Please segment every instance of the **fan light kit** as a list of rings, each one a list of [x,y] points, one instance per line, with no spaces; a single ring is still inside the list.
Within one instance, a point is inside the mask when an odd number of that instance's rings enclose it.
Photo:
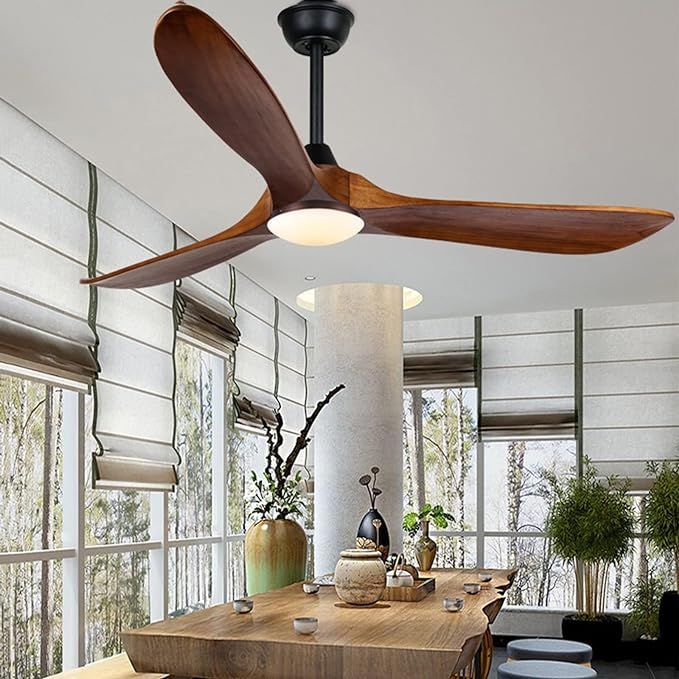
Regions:
[[[364,221],[355,211],[339,210],[335,208],[323,207],[306,207],[304,208],[281,212],[269,219],[267,226],[272,233],[280,238],[298,245],[309,246],[324,246],[331,245],[345,241],[360,232],[364,225]]]
[[[287,43],[298,53],[310,58],[310,143],[303,147],[281,104],[266,80],[233,38],[201,9],[179,2],[162,14],[155,28],[154,47],[162,69],[186,102],[228,146],[259,171],[268,187],[257,203],[237,224],[206,239],[113,272],[82,282],[114,288],[139,288],[170,282],[219,264],[277,237],[299,244],[317,246],[335,244],[360,233],[407,237],[564,255],[603,253],[633,244],[655,233],[674,220],[671,213],[661,210],[628,207],[549,205],[417,198],[390,193],[360,175],[340,167],[323,137],[323,59],[338,52],[347,40],[355,18],[350,10],[334,0],[303,0],[279,13],[278,20]],[[407,45],[410,36],[404,34],[402,42]]]
[[[403,310],[408,310],[420,304],[423,300],[423,296],[419,291],[407,287],[403,287]],[[296,300],[298,306],[308,311],[315,311],[315,299],[317,288],[313,288],[304,291],[298,294]]]

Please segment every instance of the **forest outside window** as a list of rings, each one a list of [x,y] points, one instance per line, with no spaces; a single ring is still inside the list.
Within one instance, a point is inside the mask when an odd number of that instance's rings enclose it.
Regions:
[[[431,527],[439,547],[435,567],[473,567],[476,563],[476,512],[477,508],[476,467],[477,424],[476,419],[476,388],[457,388],[413,389],[404,391],[404,512],[417,511],[426,502],[434,505],[439,504],[454,517],[445,531],[437,531]],[[404,546],[412,559],[413,539],[405,535]]]
[[[574,440],[515,440],[484,444],[484,523],[485,529],[484,552],[484,565],[488,567],[505,567],[521,564],[516,583],[508,597],[509,605],[534,606],[553,608],[571,608],[575,602],[575,582],[573,570],[553,553],[550,542],[545,535],[545,525],[554,497],[554,488],[550,478],[564,479],[576,473],[576,446]]]
[[[58,387],[0,374],[0,512],[3,518],[0,524],[0,666],[4,676],[26,677],[47,675],[60,669],[62,653],[62,557],[70,551],[62,549],[62,499],[64,459],[64,390]]]

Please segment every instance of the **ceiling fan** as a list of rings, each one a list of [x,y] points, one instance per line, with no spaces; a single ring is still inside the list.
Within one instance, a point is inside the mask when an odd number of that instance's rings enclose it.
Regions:
[[[358,233],[394,235],[546,253],[571,254],[601,253],[628,246],[658,231],[674,219],[668,211],[627,207],[548,205],[436,200],[403,196],[385,191],[360,175],[340,167],[323,139],[323,57],[337,52],[347,40],[355,16],[335,0],[303,0],[279,13],[278,21],[289,44],[296,52],[310,56],[311,78],[311,140],[303,147],[276,95],[250,59],[222,27],[202,11],[180,1],[161,16],[155,29],[154,46],[160,64],[178,92],[219,137],[263,176],[268,188],[252,209],[235,225],[202,241],[82,282],[113,288],[138,288],[174,281],[230,259],[276,237],[306,245],[326,245],[339,242]]]

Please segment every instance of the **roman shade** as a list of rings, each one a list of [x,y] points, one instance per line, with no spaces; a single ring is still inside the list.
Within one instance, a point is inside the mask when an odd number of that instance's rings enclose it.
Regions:
[[[648,485],[646,462],[676,458],[679,433],[677,415],[679,411],[679,302],[665,302],[647,305],[588,309],[583,310],[583,450],[602,476],[615,475],[632,478],[634,489]]]
[[[179,335],[213,353],[224,355],[233,353],[238,345],[240,334],[235,322],[236,313],[232,303],[232,268],[226,264],[222,264],[181,280],[178,285],[175,298],[175,311]],[[195,242],[189,235],[175,226],[177,248]]]
[[[88,324],[88,291],[77,282],[87,273],[88,251],[88,165],[86,161],[6,103],[0,100],[3,125],[0,129],[0,371],[59,384],[73,389],[88,390],[99,368],[94,354],[95,336]]]
[[[474,336],[474,319],[470,317],[455,319],[440,319],[421,321],[410,321],[404,325],[404,387],[410,389],[417,388],[472,387],[476,384]]]
[[[412,354],[404,355],[404,387],[409,389],[418,388],[457,387],[475,387],[475,354],[473,349],[467,350],[461,349],[460,351],[435,354]]]
[[[481,436],[484,442],[515,440],[559,440],[575,438],[576,420],[574,410],[564,412],[526,412],[482,414],[480,428]]]
[[[266,429],[260,420],[275,421],[275,412],[280,411],[283,421],[283,432],[296,433],[304,426],[306,411],[306,320],[240,272],[234,270],[234,279],[236,322],[241,334],[236,352],[235,367],[236,394],[234,398],[236,417],[236,426],[264,436]],[[286,445],[292,441],[292,437],[287,436]]]
[[[278,401],[273,395],[261,392],[243,384],[239,388],[239,393],[234,396],[235,423],[238,428],[257,434],[265,434],[267,427],[275,429],[277,425],[277,419],[276,415],[280,408]]]
[[[575,349],[573,311],[558,311],[483,317],[481,336],[482,396],[480,412],[479,430],[482,440],[541,439],[574,439],[576,419],[574,393]]]
[[[174,310],[175,286],[171,283],[141,290],[93,289],[90,318],[98,336],[98,355],[101,371],[96,382],[93,433],[97,446],[93,459],[92,481],[95,488],[134,488],[162,491],[174,490],[177,480],[176,465],[181,461],[174,445],[175,429],[174,395],[175,385],[174,349],[176,338]],[[173,224],[103,173],[93,173],[90,184],[91,244],[90,273],[102,273],[172,249],[174,244]]]

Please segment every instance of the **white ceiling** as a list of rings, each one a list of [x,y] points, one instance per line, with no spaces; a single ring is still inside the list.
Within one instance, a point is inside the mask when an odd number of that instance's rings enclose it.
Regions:
[[[424,196],[499,201],[624,204],[679,210],[679,4],[674,0],[447,0],[362,0],[352,3],[358,19],[345,49],[326,64],[326,137],[340,163],[393,191]],[[154,57],[151,40],[155,20],[168,4],[167,0],[58,0],[0,0],[0,95],[195,236],[207,236],[239,219],[263,189],[260,177],[216,137],[183,102],[162,73]],[[316,274],[317,283],[372,280],[407,284],[423,292],[425,302],[406,316],[414,318],[679,300],[679,225],[673,225],[648,240],[620,252],[596,256],[562,257],[367,235],[327,249],[304,249],[278,240],[237,258],[236,266],[288,301],[308,285],[303,276]],[[287,48],[275,19],[286,0],[195,0],[237,39],[277,91],[302,139],[307,137],[307,61]]]

